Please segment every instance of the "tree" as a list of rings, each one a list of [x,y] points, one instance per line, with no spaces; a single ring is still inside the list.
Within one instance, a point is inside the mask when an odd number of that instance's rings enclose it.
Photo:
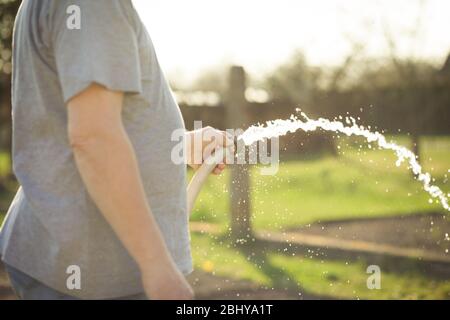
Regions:
[[[412,151],[416,154],[419,160],[420,152],[420,136],[424,129],[424,125],[431,116],[432,109],[429,105],[428,92],[422,89],[429,87],[436,78],[436,72],[426,72],[430,69],[424,68],[424,64],[418,59],[414,57],[414,45],[410,50],[412,54],[408,59],[399,59],[398,49],[394,37],[390,31],[386,22],[384,28],[386,41],[388,45],[391,62],[398,75],[400,87],[400,92],[404,93],[402,98],[410,104],[410,110],[409,115],[406,119],[409,123],[412,141]],[[410,33],[410,36],[413,44],[421,41],[420,36],[422,29],[423,15],[427,2],[424,0],[418,0],[418,14],[413,28]]]
[[[442,78],[445,78],[450,79],[450,54],[449,54],[444,64],[439,72],[439,76]]]
[[[285,63],[277,67],[267,78],[265,82],[265,86],[274,100],[287,102],[294,105],[301,105],[302,109],[306,107],[310,104],[316,90],[318,89],[320,81],[322,78],[322,70],[308,65],[303,53],[299,51],[294,53],[290,59]]]

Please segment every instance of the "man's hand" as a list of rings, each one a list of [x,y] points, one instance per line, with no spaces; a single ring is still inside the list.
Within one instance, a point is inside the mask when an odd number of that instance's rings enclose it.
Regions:
[[[228,133],[224,131],[218,130],[208,126],[197,130],[191,131],[186,133],[187,164],[194,169],[198,169],[201,165],[216,149],[221,147],[234,148],[234,144],[233,137]],[[225,163],[218,164],[213,171],[213,174],[219,175],[226,167]]]

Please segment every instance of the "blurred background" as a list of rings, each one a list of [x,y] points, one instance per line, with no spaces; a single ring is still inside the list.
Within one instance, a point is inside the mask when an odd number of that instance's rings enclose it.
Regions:
[[[411,149],[419,156],[420,163],[434,178],[433,182],[448,194],[450,169],[450,3],[445,0],[347,0],[320,0],[316,1],[284,0],[209,1],[205,0],[134,0],[134,4],[153,39],[159,58],[179,102],[187,128],[192,128],[194,119],[218,128],[244,128],[251,124],[281,118],[289,118],[299,108],[310,116],[336,119],[351,115],[361,124],[382,132],[390,139]],[[280,169],[276,176],[262,176],[258,167],[235,166],[220,177],[210,177],[194,209],[191,227],[195,270],[190,279],[199,298],[266,299],[450,299],[450,223],[446,211],[426,194],[406,166],[396,167],[394,154],[374,148],[361,140],[323,132],[289,134],[280,140]],[[11,35],[14,18],[20,0],[0,0],[0,222],[18,186],[10,167],[11,127],[10,117]],[[377,265],[381,270],[381,289],[369,289],[367,267]],[[7,281],[0,268],[0,298],[13,298]]]

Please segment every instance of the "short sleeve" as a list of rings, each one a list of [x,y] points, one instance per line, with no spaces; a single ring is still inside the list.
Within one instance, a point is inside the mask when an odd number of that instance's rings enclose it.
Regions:
[[[70,1],[55,1],[56,3],[51,21],[52,48],[59,80],[65,103],[93,83],[100,84],[111,90],[135,93],[142,93],[139,49],[137,35],[130,16],[131,2],[127,0],[74,0]]]

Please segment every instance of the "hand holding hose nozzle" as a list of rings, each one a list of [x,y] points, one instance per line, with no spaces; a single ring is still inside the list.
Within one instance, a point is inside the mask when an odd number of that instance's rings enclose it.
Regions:
[[[186,157],[188,165],[196,171],[191,181],[188,186],[187,193],[187,205],[188,213],[191,214],[194,204],[203,184],[211,173],[218,174],[225,168],[225,164],[234,158],[235,142],[232,135],[226,132],[208,126],[187,133],[186,140],[186,147],[187,153]]]

